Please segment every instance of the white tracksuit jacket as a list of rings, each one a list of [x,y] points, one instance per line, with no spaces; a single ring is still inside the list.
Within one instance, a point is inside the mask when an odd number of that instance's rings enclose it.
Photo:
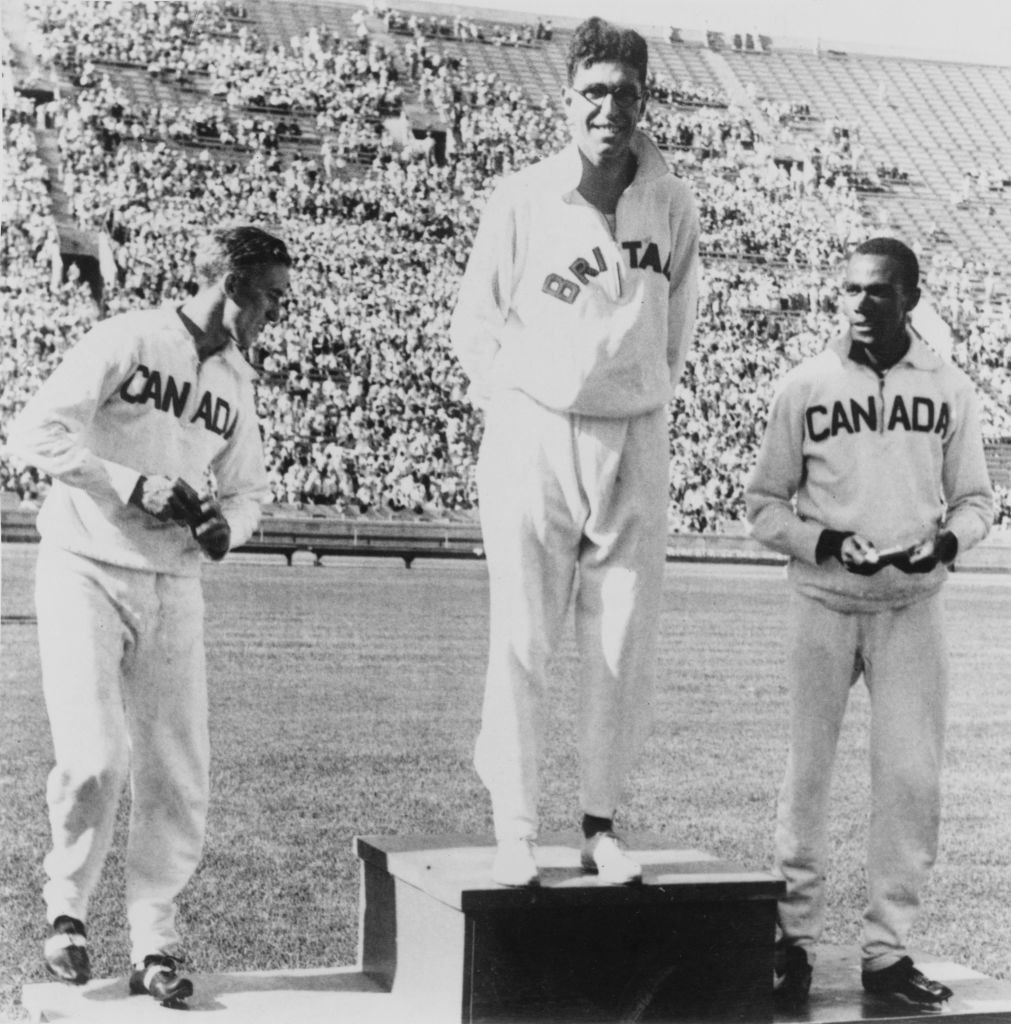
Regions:
[[[472,400],[484,407],[494,391],[516,388],[553,410],[603,417],[631,417],[666,405],[681,374],[693,334],[698,292],[698,217],[696,201],[687,185],[672,175],[663,155],[645,135],[637,131],[632,139],[639,170],[617,205],[618,238],[613,237],[604,218],[578,195],[582,161],[574,145],[503,180],[489,198],[468,264],[450,330],[454,348],[470,380]]]
[[[913,337],[907,355],[881,377],[870,367],[852,358],[846,333],[786,375],[774,399],[760,453],[746,489],[747,513],[757,540],[791,557],[789,572],[792,583],[801,592],[841,611],[866,611],[906,605],[937,591],[948,573],[942,564],[926,574],[908,574],[890,565],[869,577],[848,572],[835,558],[816,565],[815,550],[823,528],[861,533],[879,548],[925,540],[940,526],[956,535],[961,553],[986,536],[993,518],[993,496],[986,466],[973,384],[963,372],[931,351],[920,339]]]
[[[198,575],[201,550],[187,529],[161,522],[127,502],[140,475],[180,476],[200,492],[209,468],[213,471],[233,548],[248,539],[258,523],[261,504],[270,499],[252,390],[255,372],[232,345],[200,363],[192,338],[172,306],[126,313],[98,323],[76,344],[11,425],[6,451],[54,478],[37,523],[44,540],[76,554],[123,567],[177,575]]]

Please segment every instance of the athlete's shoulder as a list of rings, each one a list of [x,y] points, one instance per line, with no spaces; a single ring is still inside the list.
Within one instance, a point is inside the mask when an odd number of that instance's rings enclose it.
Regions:
[[[509,195],[520,195],[529,194],[531,189],[540,190],[549,188],[557,190],[561,194],[566,182],[572,178],[578,185],[578,173],[573,174],[572,157],[570,150],[566,149],[542,158],[503,177],[493,191]]]
[[[952,361],[942,356],[938,356],[938,365],[935,371],[952,387],[961,391],[976,391],[975,383],[965,370]]]
[[[176,360],[192,349],[182,323],[170,304],[161,307],[133,309],[117,313],[96,323],[75,347],[80,349],[83,355],[124,365],[137,362],[155,365],[152,361]]]
[[[784,376],[784,381],[789,381],[795,384],[810,383],[823,380],[829,376],[844,370],[846,366],[846,358],[835,338],[819,350],[804,355]],[[794,346],[802,350],[811,344],[811,338],[802,335],[792,339]]]
[[[697,203],[695,192],[688,182],[677,176],[672,169],[663,180],[665,186],[673,197],[678,201],[687,205],[694,205]]]
[[[144,335],[147,321],[144,315],[146,310],[128,310],[94,321],[72,346],[84,352],[114,351],[120,352],[130,345],[135,343],[135,339]]]
[[[831,383],[838,375],[841,365],[838,355],[829,346],[819,351],[802,358],[791,366],[780,376],[773,389],[773,403],[778,407],[790,410],[803,407],[826,387],[832,387]]]
[[[666,157],[653,138],[640,129],[633,134],[632,149],[639,166],[638,177],[642,182],[685,196],[694,196],[693,191],[685,180],[677,176]]]
[[[565,172],[563,162],[557,159],[560,154],[555,154],[511,173],[498,180],[486,197],[481,216],[486,229],[494,228],[501,232],[511,221],[526,222],[535,221],[543,217],[552,196],[560,199],[565,189]]]
[[[947,359],[942,358],[942,367],[938,372],[941,385],[941,391],[952,403],[955,409],[967,409],[974,406],[979,413],[982,401],[980,389],[970,376],[961,368]]]
[[[909,361],[915,370],[925,371],[933,375],[945,389],[958,393],[975,393],[976,386],[971,377],[949,357],[939,352],[920,337],[914,337],[909,356]]]
[[[657,184],[662,196],[660,201],[669,212],[671,221],[680,225],[682,230],[685,226],[696,235],[700,229],[700,212],[697,197],[690,185],[671,172]]]
[[[91,333],[106,335],[142,335],[168,326],[170,322],[167,306],[154,308],[141,308],[122,311],[96,322],[91,329]]]
[[[640,202],[652,209],[668,211],[673,219],[698,219],[698,200],[694,190],[687,182],[676,176],[671,169],[646,181],[644,189],[639,192]]]

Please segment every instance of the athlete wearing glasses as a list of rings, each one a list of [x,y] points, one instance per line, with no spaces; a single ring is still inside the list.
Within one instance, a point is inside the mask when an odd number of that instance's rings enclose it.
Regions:
[[[451,328],[455,349],[470,379],[472,399],[487,411],[477,474],[482,528],[490,580],[490,637],[484,709],[474,762],[491,798],[497,849],[491,878],[504,885],[537,885],[538,765],[544,729],[542,706],[548,663],[573,604],[580,660],[579,752],[581,764],[582,866],[605,882],[628,884],[641,879],[641,867],[613,831],[613,818],[628,771],[649,732],[660,593],[666,553],[670,455],[666,410],[686,360],[696,313],[699,226],[695,199],[651,140],[637,129],[646,101],[647,45],[641,36],[593,17],[578,27],[571,43],[563,101],[572,138],[568,148],[504,180],[490,198],[475,240]]]

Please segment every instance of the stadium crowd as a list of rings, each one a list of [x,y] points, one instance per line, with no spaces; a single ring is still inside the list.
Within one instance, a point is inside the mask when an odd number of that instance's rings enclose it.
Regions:
[[[57,364],[68,343],[96,319],[96,306],[92,296],[73,269],[64,281],[59,251],[59,240],[52,215],[47,170],[37,151],[33,102],[13,96],[4,104],[3,145],[6,163],[3,199],[3,227],[0,243],[0,423],[7,423]],[[0,489],[18,493],[28,504],[36,503],[46,486],[34,470],[0,459]]]
[[[166,75],[181,83],[199,73],[206,73],[213,64],[220,36],[234,34],[243,39],[251,38],[245,27],[236,28],[233,18],[241,15],[241,8],[227,3],[145,2],[125,4],[107,1],[81,4],[73,0],[29,0],[28,9],[38,27],[36,55],[41,63],[61,69],[73,84],[88,86],[89,82],[85,71],[97,62],[120,63],[141,66],[153,74]]]
[[[297,259],[296,293],[282,321],[262,340],[258,394],[274,498],[281,503],[330,505],[343,514],[472,515],[475,499],[474,470],[480,427],[447,340],[448,317],[479,214],[495,180],[560,146],[566,135],[553,100],[532,98],[472,60],[409,59],[352,28],[316,28],[283,44],[264,44],[236,7],[222,4],[134,3],[128,23],[114,25],[99,2],[83,24],[72,0],[52,0],[36,13],[43,39],[38,49],[78,84],[48,108],[59,143],[61,185],[76,223],[109,236],[104,298],[105,313],[182,297],[190,288],[191,242],[205,223],[235,216],[281,227]],[[646,125],[699,195],[706,263],[696,343],[671,410],[671,527],[695,532],[742,529],[744,480],[754,459],[774,381],[798,359],[822,346],[837,328],[834,271],[844,251],[870,233],[849,173],[828,173],[829,160],[779,160],[778,121],[735,106],[714,89],[658,78]],[[3,342],[0,382],[3,412],[14,412],[98,313],[85,282],[60,269],[45,169],[34,148],[34,115],[28,103],[5,104],[4,141],[17,172],[5,181],[2,262]],[[927,277],[962,338],[955,355],[1008,400],[1008,302],[969,305],[961,282],[977,275],[937,263]],[[173,107],[144,107],[118,85],[111,61],[128,61],[155,73],[198,82],[198,92]],[[449,127],[440,157],[397,132],[395,117],[410,89]],[[46,484],[18,465],[0,460],[0,485],[37,504]],[[854,161],[852,145],[838,132],[811,144]],[[995,400],[990,434],[1011,437]],[[1006,490],[1000,517],[1011,523]]]
[[[993,263],[979,258],[951,252],[933,257],[929,270],[933,293],[940,313],[953,330],[955,337],[953,356],[956,362],[971,371],[986,393],[991,397],[996,408],[1005,412],[1000,426],[1003,433],[1011,432],[1011,295]]]

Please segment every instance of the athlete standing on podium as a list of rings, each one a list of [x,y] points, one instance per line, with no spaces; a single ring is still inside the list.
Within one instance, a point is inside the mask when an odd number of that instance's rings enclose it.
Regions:
[[[660,594],[665,561],[670,452],[665,408],[679,379],[692,338],[698,287],[698,213],[690,189],[673,175],[659,149],[637,127],[647,101],[647,42],[638,34],[592,17],[577,27],[570,48],[563,101],[572,138],[570,146],[501,182],[487,204],[464,277],[451,329],[455,350],[470,380],[472,398],[487,413],[477,472],[481,522],[490,580],[490,639],[484,708],[474,763],[491,796],[497,845],[492,878],[505,885],[537,884],[535,845],[538,832],[538,774],[547,661],[555,648],[570,605],[574,603],[581,676],[578,744],[581,761],[582,865],[610,883],[637,882],[642,872],[613,831],[613,818],[627,773],[649,730]]]

